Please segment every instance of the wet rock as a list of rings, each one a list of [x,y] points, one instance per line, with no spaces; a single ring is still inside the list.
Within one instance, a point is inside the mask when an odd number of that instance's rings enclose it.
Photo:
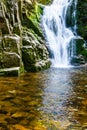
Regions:
[[[16,125],[13,125],[7,128],[11,129],[9,130],[15,130],[13,129],[18,130],[30,130],[30,129],[23,126],[19,124],[14,124]]]
[[[20,59],[21,59],[19,55],[15,53],[11,53],[5,52],[3,54],[3,67],[6,68],[19,67],[20,65]]]
[[[11,115],[13,116],[10,117],[15,118],[23,118],[28,116],[28,113],[24,112],[17,112]]]
[[[87,106],[87,100],[83,100],[82,103],[83,105]]]
[[[82,37],[78,36],[77,38],[71,40],[70,46],[72,46],[72,43],[74,43],[75,48],[74,46],[75,50],[74,52],[73,50],[74,56],[71,57],[71,59],[70,63],[75,66],[81,65],[86,63],[87,61],[87,46],[85,41]]]
[[[20,1],[12,0],[5,1],[7,0],[3,1],[1,1],[0,6],[2,13],[3,11],[3,16],[1,12],[1,15],[2,17],[0,18],[4,20],[0,21],[1,23],[0,24],[1,24],[4,26],[0,28],[3,34],[10,34],[15,33],[13,31],[15,24],[18,24],[19,28],[18,29],[20,33],[19,34],[20,36],[21,32],[21,24],[20,20],[21,12],[21,3],[20,5],[21,1],[21,0]],[[3,23],[4,21],[4,25]],[[5,28],[6,26],[6,30]]]
[[[0,110],[0,114],[7,114],[7,111],[3,110]]]
[[[87,62],[87,44],[85,40],[81,37],[77,37],[77,39],[75,39],[76,47],[76,53],[77,57],[78,55],[82,55]]]
[[[14,52],[18,54],[19,56],[20,54],[21,40],[21,38],[17,35],[7,35],[3,37],[2,44],[3,50],[7,51],[5,52],[11,52],[9,53],[13,52],[12,53]]]
[[[7,106],[11,106],[11,103],[9,102],[4,102],[5,97],[4,96],[1,100],[3,101],[0,101],[0,110],[4,109],[5,106],[7,109]],[[7,97],[8,97],[8,96],[7,95]],[[5,109],[5,111],[6,111],[6,110]]]
[[[50,65],[49,56],[48,52],[44,43],[41,39],[38,38],[40,37],[37,38],[34,36],[35,34],[30,33],[27,31],[23,39],[23,42],[24,46],[22,48],[22,57],[25,69],[25,70],[30,71],[37,71],[48,68]]]
[[[19,76],[20,74],[20,67],[12,67],[14,68],[10,68],[0,69],[0,75],[11,76]]]
[[[87,128],[87,123],[84,123],[83,128],[82,126],[83,130],[86,130]]]
[[[4,97],[2,101],[6,101],[9,100],[14,99],[14,95],[8,95],[4,96]]]
[[[71,64],[75,66],[79,66],[80,65],[85,64],[85,60],[83,56],[79,55],[80,56],[75,56],[71,58]]]
[[[4,36],[1,40],[0,47],[1,45],[0,54],[0,75],[4,75],[13,76],[11,75],[17,76],[19,75],[21,67],[22,67],[21,54],[21,49],[20,51],[21,43],[21,38],[19,36],[15,35],[8,35]]]
[[[13,91],[7,91],[11,94],[16,94],[16,90],[11,90]]]
[[[21,121],[18,120],[10,117],[6,117],[5,120],[7,123],[8,124],[13,125],[11,124],[16,124]]]
[[[49,59],[49,55],[47,50],[45,44],[42,39],[43,39],[42,31],[40,25],[40,19],[42,12],[43,9],[41,4],[38,4],[38,2],[45,3],[43,4],[50,2],[50,0],[46,2],[47,1],[40,1],[36,2],[36,0],[32,1],[33,0],[24,0],[26,1],[20,0],[19,1],[13,0],[10,0],[6,1],[1,1],[0,6],[0,48],[0,69],[3,69],[1,70],[0,71],[0,75],[7,75],[9,76],[13,74],[13,75],[18,76],[21,69],[22,73],[25,67],[26,72],[27,71],[37,71],[48,68],[50,65]],[[18,69],[12,70],[13,71],[8,70],[9,68],[13,69],[11,68],[19,67],[19,71]],[[26,35],[26,30],[28,30],[28,35]],[[23,57],[21,54],[21,49],[22,47],[22,51]],[[22,60],[23,58],[24,66],[23,68],[23,66]],[[22,44],[22,39],[23,41],[23,47]],[[3,68],[6,69],[4,72]]]

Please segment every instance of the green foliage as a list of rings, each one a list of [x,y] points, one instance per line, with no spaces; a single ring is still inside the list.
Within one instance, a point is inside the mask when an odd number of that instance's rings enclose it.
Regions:
[[[81,1],[82,0],[78,0],[77,11],[77,17],[78,31],[79,36],[80,34],[87,42],[87,0]]]
[[[28,15],[27,13],[27,18],[28,18],[30,22],[33,26],[34,27],[33,29],[38,35],[38,33],[42,35],[42,32],[40,26],[40,20],[42,12],[42,8],[39,6],[40,5],[36,3],[34,7],[30,13]]]
[[[40,3],[45,4],[49,4],[52,0],[36,0]]]

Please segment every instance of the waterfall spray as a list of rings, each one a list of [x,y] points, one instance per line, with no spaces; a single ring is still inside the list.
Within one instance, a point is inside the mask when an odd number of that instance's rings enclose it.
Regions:
[[[57,67],[68,67],[70,64],[70,60],[71,56],[75,55],[75,46],[73,38],[74,39],[75,39],[77,35],[76,30],[77,30],[76,19],[76,10],[77,0],[54,0],[52,4],[45,7],[43,13],[42,19],[42,23],[44,30],[47,43],[48,49],[49,49],[50,57],[52,62],[52,66]],[[67,25],[67,21],[69,18],[70,24],[71,25]]]

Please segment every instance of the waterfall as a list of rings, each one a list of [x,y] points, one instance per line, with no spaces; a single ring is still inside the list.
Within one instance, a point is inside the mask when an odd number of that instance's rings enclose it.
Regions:
[[[74,40],[77,36],[76,29],[77,31],[77,27],[76,22],[77,24],[76,17],[76,12],[77,0],[54,0],[52,4],[45,7],[43,12],[42,21],[42,25],[43,27],[46,40],[46,44],[50,54],[50,58],[52,62],[52,66],[57,67],[66,67],[70,65],[70,60],[73,55],[75,55],[75,51],[76,49],[75,44],[75,40]]]

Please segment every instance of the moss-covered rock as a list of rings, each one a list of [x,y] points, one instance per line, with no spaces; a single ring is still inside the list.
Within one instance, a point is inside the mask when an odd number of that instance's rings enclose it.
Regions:
[[[87,48],[85,40],[81,37],[74,40],[76,40],[76,55],[80,55],[80,54],[84,56],[86,58],[87,56],[87,54],[85,56],[84,53],[85,51],[87,53]],[[87,59],[84,60],[86,60],[87,62]]]
[[[6,35],[3,37],[2,44],[3,50],[5,50],[7,52],[14,52],[20,55],[21,54],[20,49],[22,43],[21,42],[21,38],[17,35]]]
[[[80,34],[87,42],[87,0],[81,1],[82,0],[78,0],[77,11],[77,17],[78,31],[79,36]]]
[[[23,36],[23,44],[22,51],[22,55],[24,66],[26,71],[37,71],[48,68],[50,66],[49,55],[46,47],[44,43],[40,37],[39,36],[35,36],[37,35],[32,31],[30,33],[30,30],[26,30]]]
[[[18,70],[18,75],[21,67],[22,67],[21,50],[20,52],[21,42],[21,38],[19,36],[15,35],[5,35],[0,41],[1,41],[0,44],[0,72],[5,74],[9,73],[11,76],[11,72],[12,72],[13,75],[13,72],[16,76]],[[9,72],[8,72],[10,68],[13,68],[14,66],[14,68],[19,67],[19,69],[10,69],[12,70]]]
[[[3,76],[1,75],[6,76],[19,76],[20,74],[20,67],[11,67],[13,68],[8,68],[0,69],[0,76]]]
[[[81,55],[76,56],[72,57],[71,62],[72,65],[74,66],[78,66],[84,64],[85,64],[85,60],[83,56]]]
[[[37,2],[45,5],[49,4],[54,0],[37,0]]]
[[[69,62],[73,65],[77,65],[75,66],[79,65],[84,64],[87,62],[87,46],[85,41],[82,37],[78,37],[75,39],[73,39],[73,41],[75,45],[76,51],[75,49],[76,53],[72,58],[71,56],[71,61]]]
[[[3,54],[3,58],[2,62],[3,64],[3,68],[7,68],[16,67],[20,67],[20,63],[21,59],[20,61],[20,56],[16,53],[11,52],[13,53],[5,52]]]
[[[36,2],[34,5],[33,2],[31,7],[30,7],[28,2],[26,0],[26,2],[24,6],[23,18],[22,23],[23,26],[31,29],[35,32],[38,36],[43,37],[43,36],[40,25],[40,18],[42,13],[42,9],[40,5]]]
[[[19,35],[21,35],[21,27],[20,14],[21,16],[20,11],[20,6],[22,5],[19,4],[21,0],[1,0],[0,7],[0,15],[1,17],[0,24],[3,26],[1,27],[0,28],[3,34],[13,34],[14,33],[14,29],[13,31],[15,25],[18,24]],[[3,30],[4,28],[4,32]]]

